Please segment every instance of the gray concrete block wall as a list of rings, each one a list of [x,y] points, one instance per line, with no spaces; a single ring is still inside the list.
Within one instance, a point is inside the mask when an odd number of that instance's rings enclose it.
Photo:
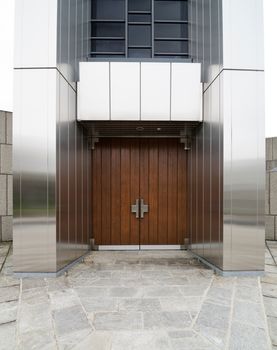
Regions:
[[[12,217],[13,213],[12,184],[12,113],[3,111],[0,111],[0,241],[7,241],[12,240]]]
[[[277,240],[277,137],[273,138],[267,138],[266,141],[266,190],[265,197],[266,195],[265,208],[265,223],[266,239],[271,240]]]

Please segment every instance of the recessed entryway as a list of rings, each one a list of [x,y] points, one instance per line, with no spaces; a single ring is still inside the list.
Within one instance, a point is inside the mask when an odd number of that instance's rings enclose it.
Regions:
[[[92,236],[96,246],[128,246],[132,248],[145,248],[157,245],[167,247],[180,247],[188,237],[187,192],[187,154],[179,139],[168,138],[164,139],[106,138],[99,140],[92,152],[92,215],[93,219]]]

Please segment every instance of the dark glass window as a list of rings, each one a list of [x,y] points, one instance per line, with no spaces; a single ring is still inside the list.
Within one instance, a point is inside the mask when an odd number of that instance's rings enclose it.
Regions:
[[[91,31],[91,57],[119,57],[146,58],[163,57],[168,58],[172,57],[177,58],[188,58],[188,13],[187,0],[92,0]]]

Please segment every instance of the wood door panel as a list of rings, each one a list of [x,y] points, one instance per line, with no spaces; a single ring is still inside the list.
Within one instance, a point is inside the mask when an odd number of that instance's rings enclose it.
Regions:
[[[93,236],[97,245],[152,245],[183,244],[188,231],[187,198],[186,190],[187,184],[187,155],[179,141],[175,139],[104,139],[97,144],[92,156],[92,180]],[[144,198],[144,203],[149,205],[149,212],[145,214],[144,219],[136,219],[135,214],[131,214],[131,204],[134,204],[137,198]]]

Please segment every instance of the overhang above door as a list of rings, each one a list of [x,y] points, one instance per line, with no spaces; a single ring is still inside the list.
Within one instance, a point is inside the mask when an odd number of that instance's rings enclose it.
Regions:
[[[109,120],[118,121],[123,120],[130,121],[202,121],[202,98],[201,65],[197,63],[181,62],[166,62],[154,61],[146,62],[124,61],[116,62],[80,62],[80,80],[78,84],[78,121],[85,121]]]

